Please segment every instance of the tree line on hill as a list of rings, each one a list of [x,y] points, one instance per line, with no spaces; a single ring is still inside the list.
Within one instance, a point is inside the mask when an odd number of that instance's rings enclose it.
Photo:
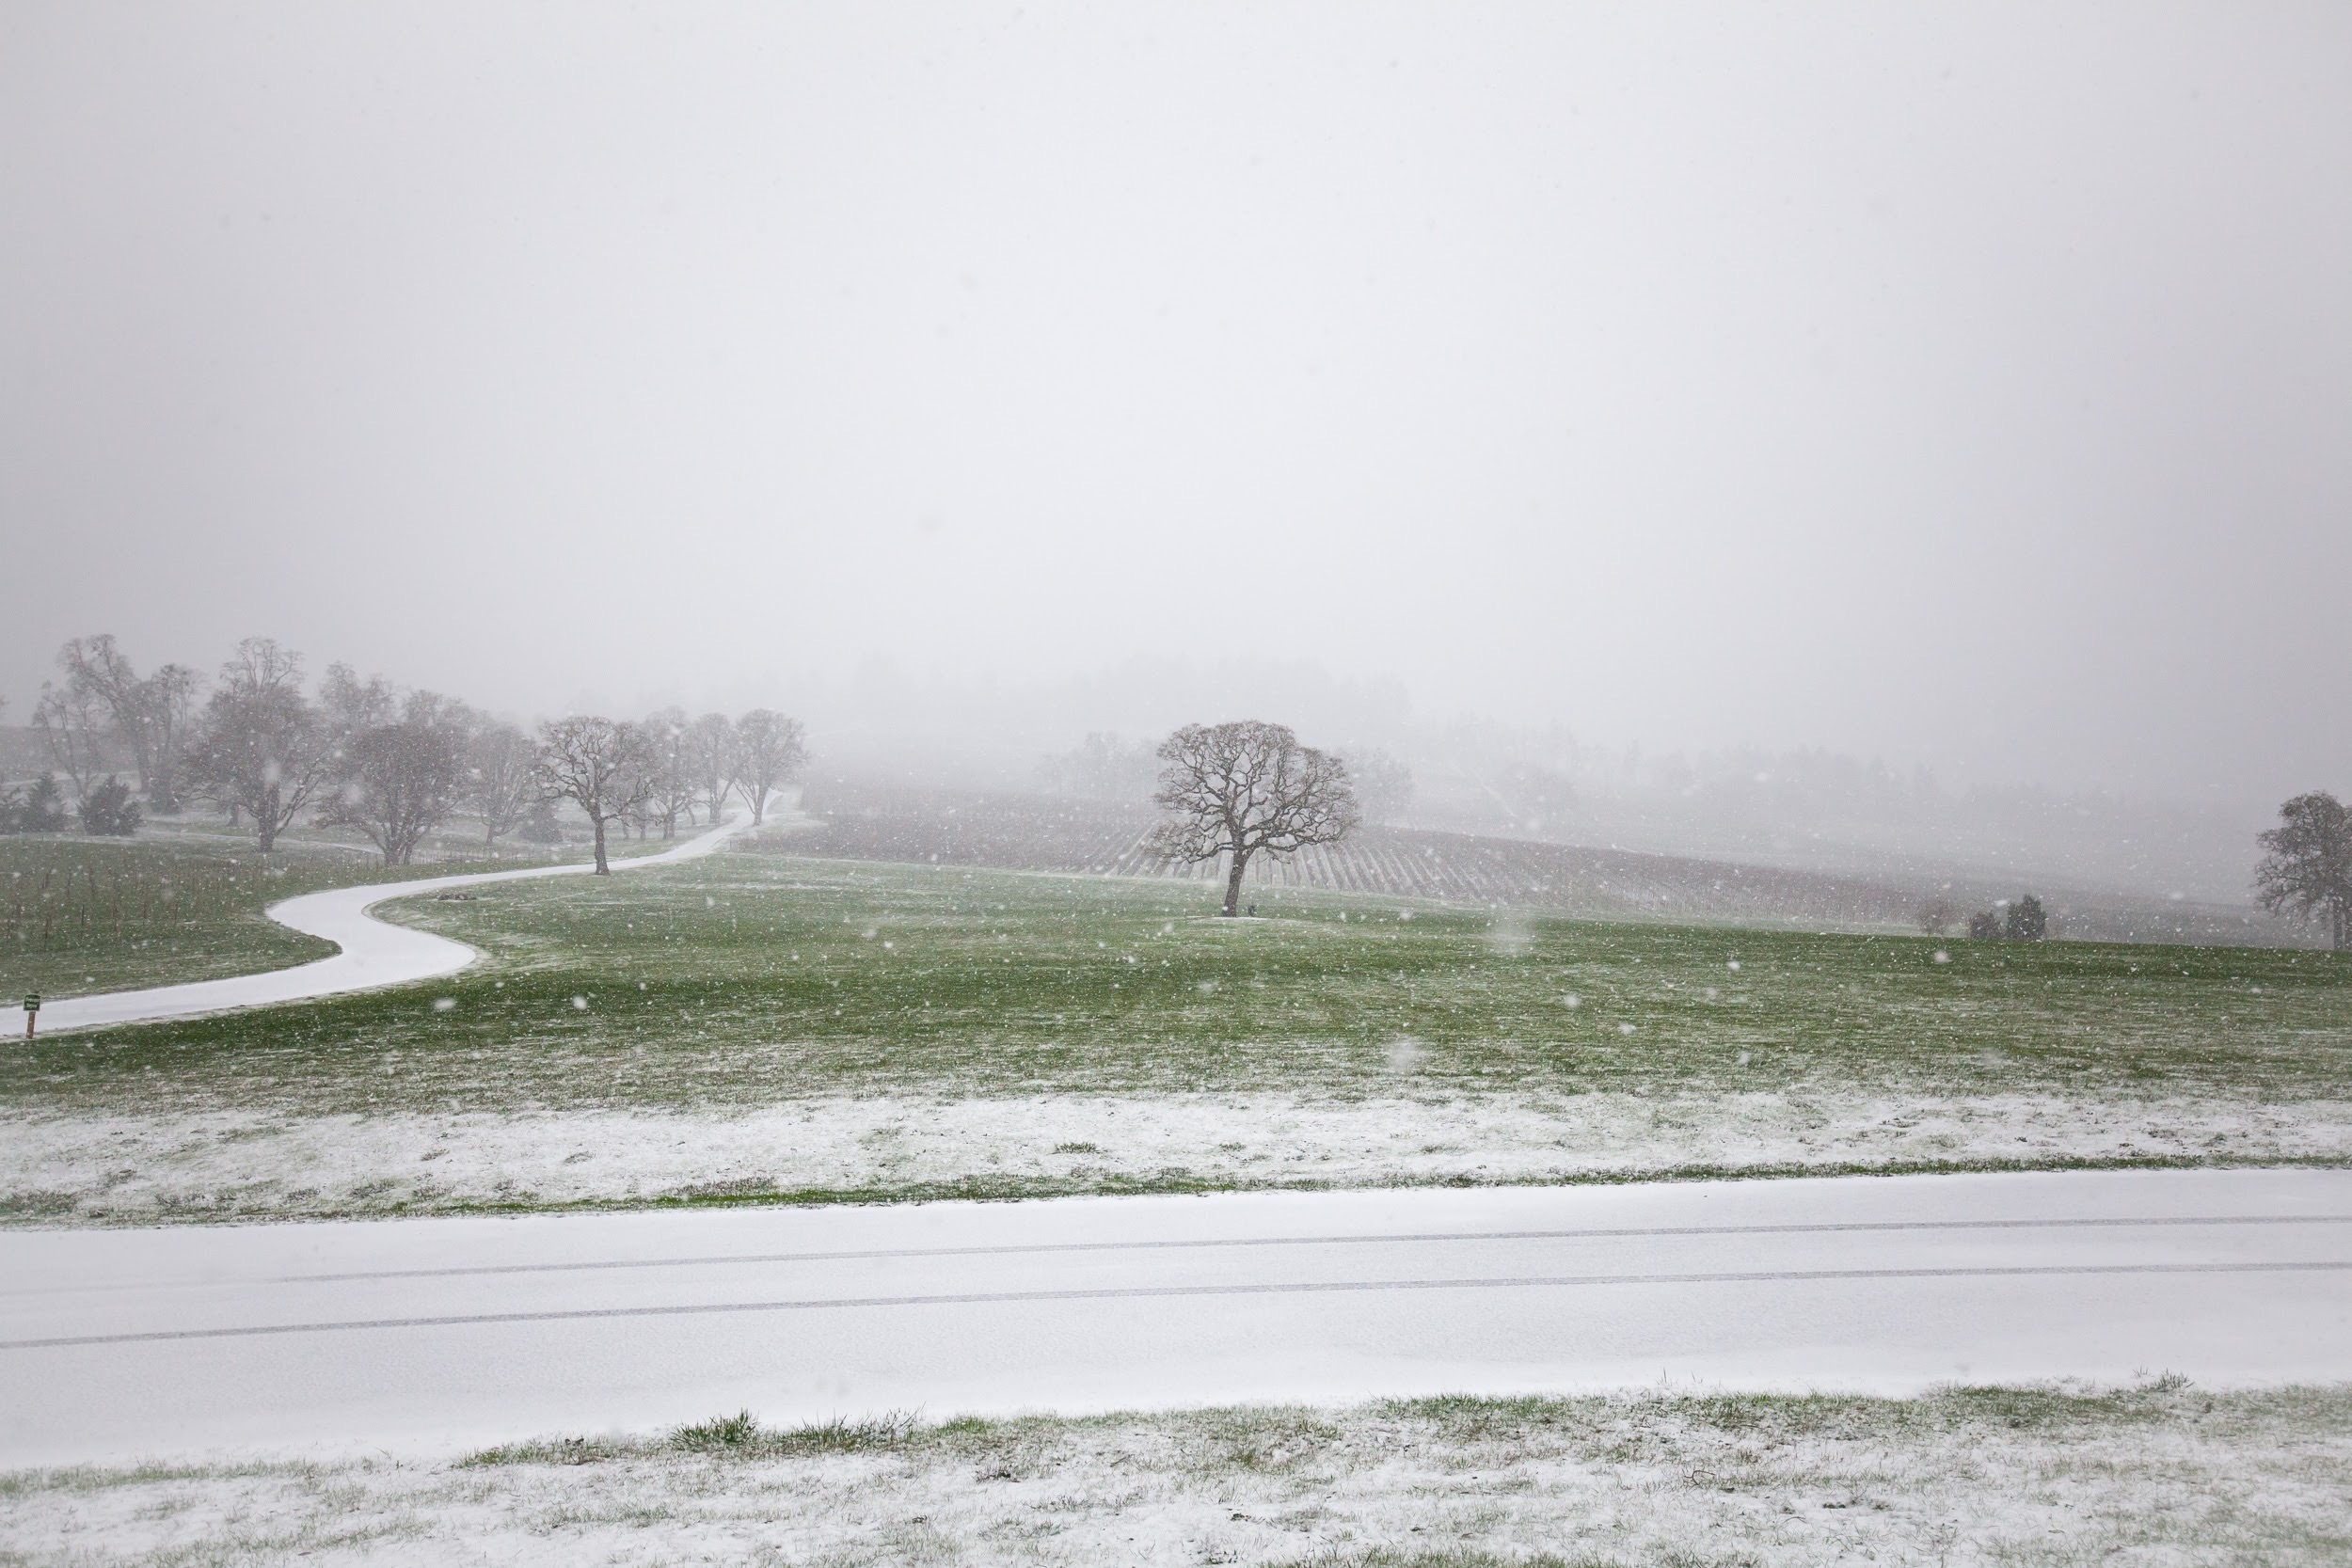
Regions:
[[[2294,797],[2280,807],[2280,826],[2257,835],[2264,853],[2252,881],[2257,901],[2271,914],[2324,926],[2331,950],[2352,952],[2352,810],[2326,791]],[[1966,933],[1970,939],[2042,941],[2055,934],[2049,915],[2038,896],[2028,894],[1996,908],[1965,915]],[[1923,906],[1918,916],[1922,931],[1938,936],[1963,919],[1960,910],[1941,898]]]
[[[307,812],[314,825],[348,827],[367,837],[389,864],[409,864],[424,838],[462,814],[481,822],[485,848],[510,835],[529,843],[561,840],[555,808],[567,802],[590,821],[598,872],[606,871],[609,829],[673,839],[681,823],[716,822],[729,800],[739,796],[758,823],[772,791],[794,777],[807,755],[802,723],[768,708],[691,718],[675,707],[635,721],[578,715],[542,724],[533,736],[435,691],[405,689],[334,663],[313,691],[307,690],[301,655],[263,637],[241,641],[199,704],[199,678],[186,665],[167,664],[141,677],[110,634],[71,640],[57,655],[61,680],[45,683],[31,720],[53,765],[72,782],[78,822],[90,834],[130,835],[151,813],[169,816],[203,800],[250,828],[262,853]],[[53,770],[25,786],[0,787],[0,832],[67,832],[65,791]]]
[[[63,682],[45,682],[32,720],[54,763],[73,782],[76,817],[87,833],[135,833],[146,812],[175,813],[190,799],[207,800],[252,827],[262,852],[307,809],[315,823],[354,828],[374,844],[389,864],[409,863],[421,839],[462,812],[482,821],[485,847],[509,834],[527,840],[558,838],[553,807],[567,802],[591,823],[597,872],[606,872],[610,827],[674,838],[680,822],[712,821],[739,793],[758,823],[772,789],[793,778],[807,757],[802,723],[769,709],[691,719],[675,707],[638,722],[579,715],[541,724],[534,737],[437,692],[405,689],[331,664],[314,697],[305,692],[301,656],[264,637],[243,641],[199,707],[197,673],[174,663],[140,677],[111,634],[71,640],[57,655]],[[1159,847],[1180,862],[1225,861],[1229,871],[1223,914],[1236,915],[1247,865],[1258,855],[1279,860],[1403,810],[1411,775],[1384,754],[1366,754],[1359,776],[1341,756],[1301,745],[1285,725],[1247,721],[1182,726],[1155,747]],[[2325,791],[2285,801],[2279,827],[2263,833],[2253,891],[2270,912],[2325,923],[2332,948],[2352,950],[2352,812]],[[1124,794],[1147,766],[1139,747],[1092,735],[1075,754],[1048,762],[1052,785],[1075,793]],[[47,773],[27,788],[0,787],[0,832],[59,832],[69,824],[63,788]],[[1964,917],[1970,938],[2041,941],[2053,935],[2050,913],[2035,894]],[[1937,935],[1963,917],[1940,899],[1921,910],[1921,928]],[[127,759],[136,788],[119,777]]]

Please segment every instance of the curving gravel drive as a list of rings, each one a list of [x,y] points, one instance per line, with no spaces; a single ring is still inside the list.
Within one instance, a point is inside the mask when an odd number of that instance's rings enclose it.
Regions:
[[[440,877],[323,891],[290,898],[265,911],[271,919],[296,931],[336,942],[341,952],[306,964],[255,974],[59,1000],[42,1006],[37,1026],[42,1035],[127,1023],[164,1021],[325,997],[421,981],[462,971],[480,957],[476,949],[459,942],[377,920],[370,911],[387,901],[444,890],[504,881],[593,873],[593,864],[580,863]],[[613,873],[706,857],[751,823],[748,812],[665,851],[610,863]],[[22,1038],[25,1021],[22,1006],[13,1003],[0,1009],[0,1038]]]

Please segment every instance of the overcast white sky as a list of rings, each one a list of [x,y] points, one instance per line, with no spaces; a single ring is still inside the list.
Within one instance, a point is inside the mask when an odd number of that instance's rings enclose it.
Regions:
[[[2352,7],[2310,6],[1146,6],[46,5],[9,0],[0,20],[0,683],[20,721],[60,639],[112,628],[140,659],[214,664],[248,631],[511,709],[779,699],[884,654],[916,680],[1077,680],[1135,658],[1315,660],[1342,680],[1401,680],[1424,716],[1473,711],[1653,746],[1822,745],[1971,774],[2185,793],[2352,786],[2345,597],[2352,572]]]

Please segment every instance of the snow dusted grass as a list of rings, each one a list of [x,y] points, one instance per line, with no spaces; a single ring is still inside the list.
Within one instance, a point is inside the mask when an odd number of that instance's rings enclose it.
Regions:
[[[1564,920],[1322,894],[1262,894],[1262,921],[1218,922],[1200,888],[1183,883],[829,862],[743,851],[673,868],[488,887],[470,902],[410,901],[396,915],[483,947],[490,961],[447,982],[228,1017],[50,1038],[0,1053],[0,1220],[74,1221],[723,1198],[905,1197],[1431,1181],[1524,1181],[1743,1170],[1970,1167],[2117,1162],[2352,1160],[2352,961],[2306,950],[2004,943]]]
[[[264,1463],[24,1472],[0,1478],[0,1560],[21,1563],[428,1563],[724,1562],[1076,1564],[1133,1561],[1468,1568],[1481,1564],[1825,1564],[1866,1560],[1948,1564],[2327,1564],[2352,1554],[2352,1389],[2205,1393],[2169,1378],[2129,1389],[1963,1388],[1913,1400],[1748,1395],[1410,1401],[1339,1410],[1263,1408],[924,1425],[903,1418],[775,1432],[742,1415],[658,1436],[550,1437],[444,1462]]]
[[[1268,1094],[960,1098],[820,1097],[757,1110],[533,1112],[518,1116],[407,1112],[275,1117],[243,1113],[72,1115],[0,1120],[0,1216],[21,1223],[134,1224],[199,1219],[356,1216],[582,1206],[1015,1197],[1219,1189],[1502,1184],[1776,1173],[1974,1169],[2110,1164],[2342,1163],[2352,1158],[2352,1100],[2255,1106],[2221,1098],[2084,1100],[2035,1094],[1923,1099],[1823,1088],[1799,1093],[1532,1096],[1511,1091],[1336,1099]]]

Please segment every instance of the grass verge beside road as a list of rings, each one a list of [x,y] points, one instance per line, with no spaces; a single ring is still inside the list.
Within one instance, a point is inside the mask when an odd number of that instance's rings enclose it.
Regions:
[[[778,1431],[747,1417],[722,1418],[655,1437],[592,1435],[519,1443],[452,1462],[239,1463],[24,1472],[0,1478],[0,1556],[18,1562],[229,1563],[486,1560],[563,1563],[677,1554],[716,1561],[820,1560],[843,1568],[923,1561],[1013,1565],[1136,1560],[1389,1568],[1636,1563],[1807,1565],[1866,1560],[2056,1566],[2118,1560],[2270,1565],[2340,1563],[2352,1549],[2352,1391],[2341,1387],[2208,1393],[2167,1378],[2129,1389],[1962,1388],[1914,1399],[1730,1395],[1398,1401],[1343,1409],[1246,1408],[1067,1419],[849,1421]]]

